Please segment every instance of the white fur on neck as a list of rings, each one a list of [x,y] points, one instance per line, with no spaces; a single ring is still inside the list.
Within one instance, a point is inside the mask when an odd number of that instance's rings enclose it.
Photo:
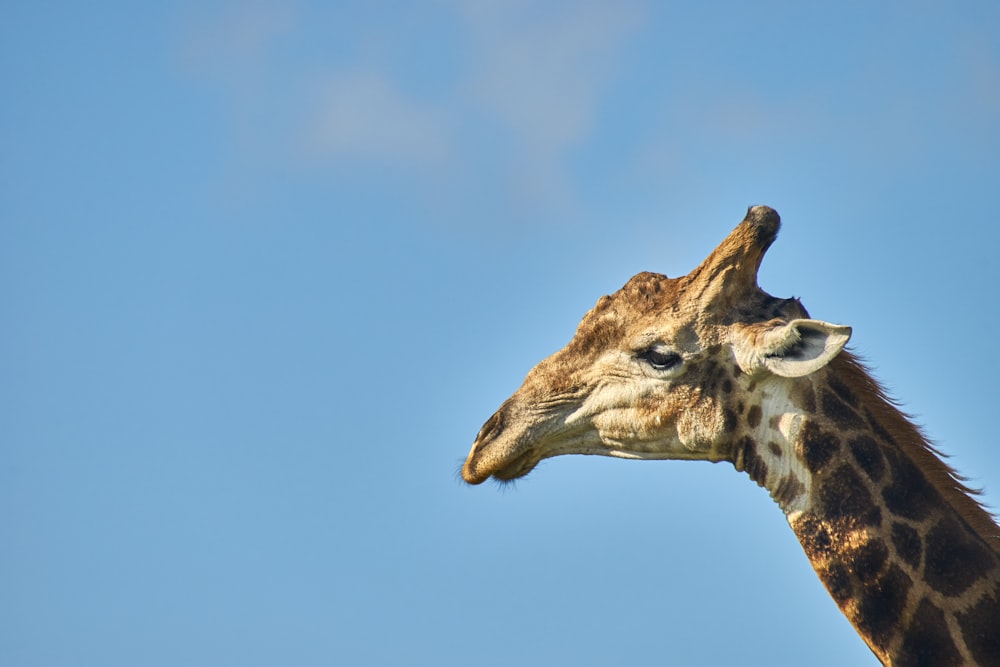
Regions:
[[[762,416],[758,425],[750,434],[756,444],[756,454],[767,466],[766,479],[761,481],[781,507],[790,522],[800,513],[809,508],[811,495],[811,474],[795,451],[795,445],[806,417],[801,408],[795,405],[788,395],[788,380],[780,377],[771,377],[762,381],[759,389],[762,400],[760,405]],[[776,494],[790,477],[799,483],[803,491],[788,502],[782,503]],[[782,451],[780,456],[771,451],[770,444],[775,444]]]

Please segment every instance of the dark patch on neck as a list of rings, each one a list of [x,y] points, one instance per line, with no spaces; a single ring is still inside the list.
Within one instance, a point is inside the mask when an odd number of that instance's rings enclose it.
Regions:
[[[853,430],[862,426],[863,422],[857,412],[849,405],[840,398],[837,394],[830,390],[824,389],[821,393],[821,402],[823,414],[840,430]]]
[[[819,487],[814,493],[814,498],[818,505],[815,511],[824,519],[846,524],[850,527],[861,527],[878,526],[881,522],[881,508],[877,505],[868,489],[852,466],[843,464],[830,473],[816,477],[813,482]]]
[[[868,584],[876,580],[889,559],[889,550],[881,539],[872,539],[847,556],[853,564],[853,570],[862,582]]]
[[[885,470],[885,461],[875,440],[865,434],[848,440],[848,446],[854,458],[860,467],[873,482],[879,482],[883,477]]]
[[[880,577],[862,587],[858,594],[856,617],[854,621],[858,629],[867,639],[872,646],[878,648],[880,653],[884,655],[897,631],[913,580],[898,565],[893,565]],[[901,664],[923,664],[925,663],[899,663]]]
[[[815,414],[817,410],[815,391],[811,382],[800,382],[796,384],[791,393],[791,397],[794,403],[807,413],[811,414]]]
[[[986,593],[980,601],[965,612],[956,614],[956,619],[961,627],[964,640],[974,659],[981,665],[1000,665],[1000,591],[995,585],[992,595]]]
[[[826,431],[813,421],[807,420],[803,426],[799,440],[796,444],[797,452],[812,473],[817,473],[840,451],[841,442],[838,436],[830,431]]]
[[[846,603],[854,597],[854,593],[853,580],[847,567],[843,564],[839,562],[833,562],[828,567],[821,570],[817,570],[818,575],[832,597],[839,607],[843,608]]]
[[[858,408],[858,401],[857,397],[851,389],[847,385],[840,381],[836,375],[831,374],[828,379],[828,385],[840,399],[849,405],[854,408]]]
[[[805,486],[797,479],[793,475],[788,475],[780,480],[771,493],[772,498],[783,508],[788,507],[805,492]]]
[[[990,550],[960,521],[950,516],[944,516],[926,536],[925,571],[924,579],[932,589],[946,596],[958,596],[998,566],[998,557]]]
[[[751,428],[756,429],[760,424],[762,417],[762,411],[761,407],[757,405],[752,405],[749,409],[746,416],[748,425]]]
[[[899,655],[895,657],[894,663],[905,665],[932,665],[936,667],[945,667],[962,664],[962,660],[954,641],[951,637],[943,612],[927,599],[920,603],[907,630]]]
[[[922,539],[919,533],[915,529],[904,523],[897,522],[892,524],[892,540],[898,556],[915,570],[919,567],[923,546]]]
[[[878,438],[887,444],[896,447],[897,443],[894,437],[874,416],[870,409],[866,408],[864,411],[866,420],[871,428]]]
[[[737,470],[745,470],[751,479],[759,485],[764,486],[767,477],[768,469],[766,462],[759,456],[756,450],[756,444],[749,436],[745,436],[736,443],[734,461]]]
[[[941,505],[943,501],[938,493],[930,484],[921,470],[906,456],[897,450],[890,449],[884,451],[891,477],[891,483],[883,489],[882,495],[888,509],[894,515],[917,521],[925,519],[935,507]]]
[[[829,532],[824,521],[812,514],[803,514],[794,523],[792,527],[811,562],[815,563],[825,561],[834,555],[832,551],[833,543]]]

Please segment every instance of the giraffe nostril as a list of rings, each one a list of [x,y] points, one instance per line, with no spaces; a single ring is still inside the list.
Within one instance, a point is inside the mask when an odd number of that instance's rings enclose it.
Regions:
[[[476,438],[476,445],[480,446],[484,445],[498,436],[503,429],[504,425],[503,408],[501,408],[486,421],[480,430]]]
[[[490,477],[493,470],[490,463],[490,459],[497,458],[493,455],[484,453],[490,443],[494,441],[504,430],[507,403],[500,407],[483,425],[478,434],[462,469],[462,477],[468,484],[480,484]]]

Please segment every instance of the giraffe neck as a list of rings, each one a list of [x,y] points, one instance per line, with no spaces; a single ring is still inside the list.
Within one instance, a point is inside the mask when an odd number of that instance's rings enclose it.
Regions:
[[[914,427],[888,400],[862,367],[848,355],[823,374],[789,384],[777,379],[763,381],[755,393],[762,401],[745,409],[746,433],[734,445],[732,459],[736,467],[767,489],[783,510],[816,572],[844,614],[883,664],[1000,665],[1000,530]]]

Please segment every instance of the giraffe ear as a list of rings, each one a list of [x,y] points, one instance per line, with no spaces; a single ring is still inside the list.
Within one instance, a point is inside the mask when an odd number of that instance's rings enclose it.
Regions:
[[[796,319],[745,338],[735,349],[738,362],[745,372],[750,373],[765,369],[776,375],[786,377],[799,377],[811,374],[829,363],[843,348],[853,332],[850,327],[809,319]]]

